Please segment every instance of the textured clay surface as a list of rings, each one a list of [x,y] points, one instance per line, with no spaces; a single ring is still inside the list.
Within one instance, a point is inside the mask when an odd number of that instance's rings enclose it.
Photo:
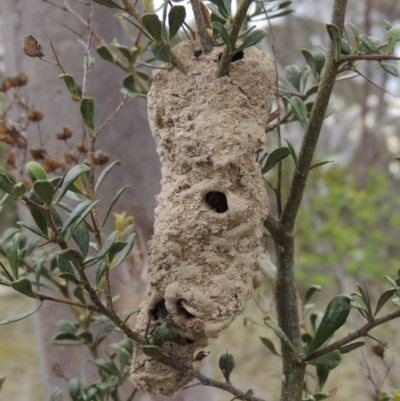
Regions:
[[[154,327],[164,321],[171,333],[171,338],[161,346],[165,354],[174,355],[196,371],[200,369],[203,350],[207,345],[207,338],[216,338],[243,310],[252,293],[252,271],[256,262],[262,223],[268,212],[268,201],[259,166],[255,160],[255,152],[265,141],[266,110],[268,102],[275,96],[275,67],[271,57],[255,48],[245,49],[243,59],[231,63],[229,77],[215,78],[219,55],[223,49],[218,48],[208,55],[194,57],[196,43],[183,42],[173,50],[188,70],[186,76],[176,69],[155,71],[148,102],[150,124],[162,162],[162,191],[157,198],[154,236],[151,242],[151,254],[149,260],[149,283],[136,328],[138,332],[149,337]],[[193,379],[191,374],[177,371],[150,358],[137,345],[132,366],[132,377],[137,387],[149,391],[170,395]]]

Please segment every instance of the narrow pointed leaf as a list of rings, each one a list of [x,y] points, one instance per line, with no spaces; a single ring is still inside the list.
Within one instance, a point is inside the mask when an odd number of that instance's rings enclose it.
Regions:
[[[82,213],[76,220],[73,224],[70,230],[70,235],[74,236],[75,231],[83,221],[84,225],[85,224],[84,221],[86,217],[90,212],[96,205],[96,204],[100,202],[98,199],[97,201],[96,201],[89,205],[87,207]],[[90,230],[90,226],[86,226],[89,227]],[[66,238],[69,239],[69,238],[70,237]]]
[[[270,351],[272,353],[276,355],[280,355],[277,351],[272,341],[268,338],[263,336],[259,336],[262,342]]]
[[[46,235],[41,231],[35,227],[29,224],[22,221],[18,221],[17,224],[18,225],[19,225],[40,236],[46,239],[49,239],[47,235]]]
[[[290,65],[285,67],[285,73],[286,77],[288,80],[299,93],[301,89],[300,87],[301,77],[301,72],[300,68],[296,65]]]
[[[297,357],[296,353],[292,344],[286,335],[280,327],[274,322],[269,318],[266,318],[264,321],[265,324],[271,328],[280,339],[285,346],[287,346],[294,354]]]
[[[257,30],[252,31],[243,42],[235,52],[234,51],[235,54],[240,52],[247,48],[248,48],[257,44],[265,37],[268,35],[268,32],[264,30],[260,29],[255,29]]]
[[[115,365],[112,361],[111,359],[107,359],[99,358],[94,361],[95,364],[105,371],[111,375],[115,376],[119,376],[120,373],[119,372]]]
[[[62,391],[60,387],[56,387],[52,392],[51,394],[50,401],[57,401],[58,397],[61,395]]]
[[[390,289],[386,291],[385,291],[380,297],[377,303],[376,309],[374,313],[374,315],[375,317],[386,303],[389,300],[393,297],[396,292],[396,289]]]
[[[59,192],[55,201],[56,204],[61,200],[69,188],[71,186],[72,186],[76,179],[82,175],[82,174],[87,173],[90,171],[90,167],[88,165],[84,164],[80,164],[75,166],[69,171],[65,177]]]
[[[353,342],[343,346],[338,349],[341,354],[345,354],[350,352],[366,344],[365,343],[364,341],[355,341]]]
[[[62,234],[64,234],[71,224],[73,224],[79,217],[83,215],[83,213],[86,213],[85,216],[89,213],[91,209],[89,206],[91,206],[92,204],[93,203],[89,200],[84,200],[86,201],[81,202],[70,214],[64,224],[60,232]]]
[[[377,40],[376,39],[376,38],[371,37],[364,34],[360,34],[359,37],[360,42],[363,44],[368,51],[376,54],[380,54],[380,53]]]
[[[15,322],[26,318],[32,315],[38,311],[41,307],[43,302],[40,302],[39,306],[35,309],[27,312],[12,316],[9,317],[5,319],[0,322],[0,325],[4,325],[6,324]]]
[[[387,33],[388,43],[386,51],[387,52],[385,53],[390,55],[394,53],[394,49],[397,42],[400,38],[400,28],[392,28],[387,31]]]
[[[146,14],[142,16],[142,23],[154,40],[158,43],[162,43],[162,27],[161,22],[156,14]]]
[[[85,301],[84,295],[83,288],[79,287],[76,287],[73,293],[74,293],[74,295],[78,300],[84,304],[86,304],[86,299]]]
[[[72,234],[72,236],[82,254],[84,260],[85,259],[86,259],[88,253],[89,247],[89,232],[87,227],[85,223],[83,222],[82,222],[77,225]]]
[[[95,48],[100,57],[105,60],[111,63],[115,63],[116,60],[114,56],[111,52],[109,48],[106,46],[102,45]]]
[[[325,165],[326,164],[334,162],[332,161],[322,161],[324,162],[320,162],[315,164],[310,167],[309,171],[310,171],[315,168]]]
[[[96,182],[95,187],[95,192],[99,188],[101,184],[110,171],[116,166],[120,166],[121,164],[119,160],[113,162],[104,169],[99,176]]]
[[[270,170],[278,163],[290,155],[291,153],[290,149],[286,147],[281,147],[277,149],[276,149],[268,155],[268,157],[262,169],[262,174],[265,174]]]
[[[9,180],[7,180],[1,176],[0,177],[0,189],[2,190],[6,193],[14,197],[13,192],[13,187],[16,183],[16,181],[14,177],[6,170],[5,169],[0,167],[0,173],[5,175],[8,179]]]
[[[110,213],[111,213],[113,207],[120,197],[130,186],[126,186],[120,189],[112,200],[110,205],[103,222],[102,225],[102,229],[104,226],[105,225]]]
[[[323,286],[317,285],[313,285],[307,289],[305,296],[305,303],[307,303],[315,292],[317,291],[321,291],[322,287]]]
[[[74,249],[69,248],[61,251],[59,255],[63,258],[69,261],[73,264],[75,265],[79,265],[82,264],[83,260],[83,259],[82,255],[78,251]]]
[[[9,241],[6,246],[6,252],[7,258],[11,268],[13,275],[14,279],[18,279],[19,275],[19,269],[18,250],[18,246],[21,234],[20,233],[16,233],[13,237],[12,241]]]
[[[219,359],[219,366],[225,378],[228,383],[230,382],[230,375],[233,370],[235,366],[235,362],[234,358],[232,354],[226,353],[227,354],[222,354],[220,358]]]
[[[185,20],[186,16],[186,11],[184,6],[177,5],[175,6],[176,5],[172,6],[168,15],[169,33],[169,40],[173,39]]]
[[[339,351],[335,350],[331,352],[316,359],[312,360],[308,362],[310,365],[318,366],[326,369],[331,370],[338,366],[340,364],[341,360],[341,355]]]
[[[317,376],[317,387],[319,391],[322,391],[323,387],[326,382],[327,379],[330,372],[330,370],[326,368],[321,366],[317,366],[316,370]]]
[[[299,98],[294,96],[289,99],[290,98],[285,97],[284,99],[288,101],[290,103],[294,116],[301,124],[304,129],[306,129],[308,122],[307,112],[307,108],[304,102]]]
[[[316,65],[313,55],[307,50],[305,49],[301,50],[301,51],[307,63],[310,67],[312,72],[316,79],[317,78],[318,78],[317,74]]]
[[[102,278],[104,275],[108,267],[106,263],[104,261],[100,261],[97,265],[96,269],[95,278],[95,284],[97,288],[99,288]]]
[[[338,61],[340,57],[341,51],[341,34],[339,29],[336,25],[332,24],[328,23],[330,24],[326,24],[326,27],[334,48],[335,60]]]
[[[119,266],[126,258],[130,253],[133,247],[136,236],[136,233],[132,233],[128,238],[126,246],[123,249],[120,253],[117,260],[113,265],[112,267],[113,269]]]
[[[29,297],[34,298],[36,298],[35,297],[32,291],[32,283],[26,278],[22,278],[11,283],[11,287],[15,290]]]
[[[43,257],[38,260],[37,261],[35,265],[35,279],[38,291],[40,291],[40,278],[43,265],[46,259],[46,257]]]
[[[359,32],[357,27],[353,23],[349,23],[349,25],[352,30],[355,40],[358,41]]]
[[[394,280],[390,277],[389,276],[385,276],[385,277],[394,288],[397,288],[398,286],[398,285],[395,280]]]
[[[122,7],[113,1],[111,0],[93,0],[95,3],[111,8],[122,10],[125,10]]]
[[[111,248],[108,254],[108,259],[111,263],[115,255],[124,249],[127,244],[127,242],[123,241],[117,241],[113,243]]]
[[[95,102],[93,98],[89,97],[86,97],[81,99],[80,106],[80,110],[83,121],[91,134],[94,135],[95,131],[94,130],[94,114]]]
[[[221,23],[217,22],[212,22],[211,25],[211,27],[217,31],[226,45],[227,45],[230,53],[234,52],[233,51],[233,49],[232,44],[230,39],[229,34],[226,29]]]
[[[60,73],[59,78],[63,80],[68,90],[73,98],[73,99],[78,100],[82,99],[81,98],[81,96],[79,93],[75,82],[74,79],[71,75],[67,74],[61,74]]]
[[[306,352],[306,358],[310,355],[321,346],[333,335],[336,330],[337,330],[345,323],[351,308],[351,299],[346,295],[338,295],[329,303],[327,307],[321,322],[315,335],[313,340],[309,346]]]
[[[317,77],[319,78],[323,69],[325,65],[326,59],[326,54],[323,52],[318,52],[314,54],[314,61],[315,59]]]
[[[393,64],[386,62],[381,61],[380,64],[383,69],[392,75],[396,77],[399,77],[399,73],[398,70]]]

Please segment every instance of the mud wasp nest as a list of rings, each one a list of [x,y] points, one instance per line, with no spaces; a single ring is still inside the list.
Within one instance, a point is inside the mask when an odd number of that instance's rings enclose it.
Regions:
[[[192,369],[185,372],[178,371],[146,355],[139,344],[136,348],[132,368],[132,377],[137,387],[149,391],[170,395],[192,379],[194,371],[199,371],[208,338],[216,338],[243,310],[252,293],[252,271],[256,261],[262,223],[268,212],[268,201],[259,166],[255,160],[255,152],[265,141],[266,110],[268,102],[275,96],[275,67],[271,57],[255,48],[245,49],[243,58],[231,64],[229,77],[215,78],[220,48],[207,55],[196,58],[193,43],[183,42],[173,50],[188,70],[186,76],[176,69],[155,71],[152,87],[148,97],[149,120],[162,164],[162,191],[157,198],[155,228],[149,261],[149,282],[136,327],[137,332],[150,337],[156,326],[166,325],[171,336],[162,345],[163,354],[175,357]]]

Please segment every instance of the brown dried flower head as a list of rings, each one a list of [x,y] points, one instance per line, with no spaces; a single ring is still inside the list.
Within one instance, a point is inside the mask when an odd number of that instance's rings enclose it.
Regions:
[[[37,57],[42,58],[44,55],[43,49],[42,47],[34,37],[30,34],[24,38],[23,45],[23,49],[25,54],[30,57]]]
[[[31,110],[27,115],[27,119],[30,121],[34,122],[38,122],[42,120],[44,117],[43,113],[39,111],[35,110]]]

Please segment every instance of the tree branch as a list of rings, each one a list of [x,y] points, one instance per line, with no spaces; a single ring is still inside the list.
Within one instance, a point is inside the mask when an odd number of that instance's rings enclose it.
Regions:
[[[317,351],[312,354],[306,359],[307,361],[315,359],[327,354],[353,341],[358,338],[366,336],[369,331],[378,326],[392,320],[400,317],[400,309],[399,309],[380,318],[367,323],[362,327],[354,332],[324,348]]]
[[[190,0],[194,15],[201,43],[203,47],[205,54],[207,54],[211,52],[213,48],[212,42],[207,32],[207,28],[202,10],[200,0]]]
[[[329,101],[332,92],[340,62],[335,61],[334,46],[330,43],[325,67],[311,114],[305,133],[298,159],[298,167],[295,171],[292,180],[288,199],[283,211],[281,220],[282,224],[288,232],[292,232],[297,213],[300,206],[306,183],[309,171],[322,126]],[[342,32],[344,23],[347,0],[335,0],[333,9],[332,22]]]
[[[352,55],[342,55],[339,60],[339,63],[350,62],[356,61],[359,60],[381,61],[388,60],[400,60],[400,57],[395,56],[391,55],[370,55],[358,54],[354,54]]]

